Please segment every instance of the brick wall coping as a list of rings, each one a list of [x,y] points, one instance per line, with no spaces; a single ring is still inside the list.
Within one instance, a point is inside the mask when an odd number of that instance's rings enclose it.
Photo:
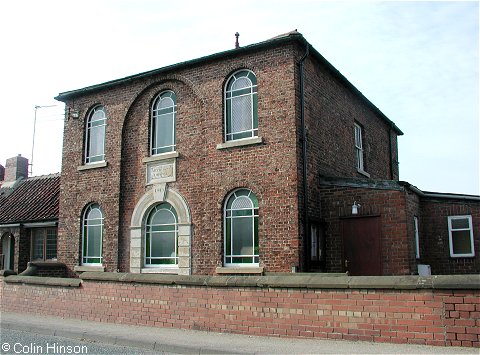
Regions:
[[[139,283],[173,285],[220,287],[302,288],[311,289],[438,289],[480,289],[480,275],[476,274],[468,275],[448,275],[422,276],[345,276],[322,274],[297,274],[274,276],[215,276],[193,275],[186,276],[176,275],[117,273],[85,272],[79,276],[83,280]]]
[[[82,280],[75,278],[65,278],[49,277],[29,276],[25,276],[13,275],[11,276],[4,277],[4,281],[8,283],[32,284],[37,285],[53,286],[74,287],[80,287]]]
[[[54,286],[79,287],[82,280],[156,284],[167,285],[201,286],[212,287],[255,287],[323,289],[457,289],[480,289],[480,275],[475,274],[469,275],[404,276],[328,276],[328,274],[298,274],[275,276],[214,276],[192,275],[188,276],[176,275],[119,273],[85,272],[78,278],[64,278],[29,276],[21,276],[15,275],[4,277],[4,281],[8,283],[15,283]]]

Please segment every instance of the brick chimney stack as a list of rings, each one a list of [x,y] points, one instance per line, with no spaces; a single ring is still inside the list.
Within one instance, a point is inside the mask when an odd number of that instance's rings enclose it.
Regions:
[[[4,182],[11,182],[15,181],[21,177],[26,178],[28,177],[28,159],[23,157],[19,154],[18,156],[11,158],[7,159],[6,164],[4,176]]]

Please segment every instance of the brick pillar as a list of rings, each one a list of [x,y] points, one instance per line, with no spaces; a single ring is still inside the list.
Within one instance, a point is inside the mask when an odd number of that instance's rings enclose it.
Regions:
[[[28,177],[28,159],[19,155],[12,158],[7,159],[6,163],[4,181],[9,182],[15,181],[21,177],[26,178]]]

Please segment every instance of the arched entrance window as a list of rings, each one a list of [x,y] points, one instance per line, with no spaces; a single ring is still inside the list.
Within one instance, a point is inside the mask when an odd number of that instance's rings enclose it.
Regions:
[[[192,231],[191,214],[185,199],[175,190],[166,186],[163,193],[158,193],[160,185],[146,191],[137,204],[132,214],[130,229],[130,273],[164,273],[186,275],[191,275],[191,243]]]
[[[170,265],[178,265],[178,240],[177,214],[173,206],[166,202],[154,206],[148,215],[145,227],[145,266],[150,267]]]

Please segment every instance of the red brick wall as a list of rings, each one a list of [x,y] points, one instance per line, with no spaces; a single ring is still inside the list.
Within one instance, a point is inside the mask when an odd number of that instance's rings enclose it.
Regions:
[[[457,346],[469,346],[480,347],[480,296],[478,292],[471,293],[469,292],[456,291],[444,298],[446,334],[446,340],[448,345]]]
[[[480,273],[480,203],[477,201],[469,201],[449,199],[444,199],[424,198],[421,203],[422,213],[420,217],[420,242],[423,254],[422,261],[431,266],[432,274],[467,274]],[[457,215],[471,215],[473,227],[475,256],[464,258],[450,258],[449,245],[448,217]]]
[[[162,285],[135,283],[84,281],[79,288],[72,287],[46,286],[5,283],[0,276],[0,294],[2,311],[39,314],[121,324],[168,327],[259,335],[328,339],[361,340],[365,341],[453,346],[480,347],[480,295],[478,290],[397,290],[351,289],[346,290],[245,287],[215,287]]]
[[[213,274],[216,267],[222,265],[223,247],[222,214],[224,199],[231,190],[243,187],[250,188],[259,198],[260,231],[260,264],[268,271],[291,271],[291,266],[299,263],[299,241],[296,156],[297,138],[292,130],[296,119],[294,46],[288,45],[260,52],[241,55],[132,81],[127,85],[122,85],[76,98],[66,104],[79,112],[82,119],[69,119],[65,126],[58,243],[58,259],[72,269],[79,261],[81,238],[81,214],[86,205],[91,202],[98,202],[104,211],[105,225],[103,256],[107,271],[129,271],[129,227],[134,207],[145,192],[145,166],[141,159],[148,157],[150,103],[159,92],[165,89],[173,89],[177,94],[177,181],[170,185],[184,196],[192,214],[193,231],[192,244],[192,273],[197,274]],[[265,144],[217,151],[216,145],[223,142],[223,86],[229,75],[242,67],[256,72],[258,83],[258,103],[259,133]],[[77,171],[77,167],[82,165],[85,118],[90,108],[99,103],[104,106],[107,114],[106,145],[107,168]]]
[[[360,178],[364,176],[357,172],[355,160],[354,137],[354,123],[357,122],[364,127],[364,156],[365,170],[372,179],[387,179],[398,180],[398,166],[397,137],[383,119],[348,87],[331,73],[331,69],[313,59],[306,62],[305,100],[305,109],[308,138],[309,167],[312,174],[319,174],[325,176],[354,177]],[[392,139],[393,177],[391,173],[389,134]]]

